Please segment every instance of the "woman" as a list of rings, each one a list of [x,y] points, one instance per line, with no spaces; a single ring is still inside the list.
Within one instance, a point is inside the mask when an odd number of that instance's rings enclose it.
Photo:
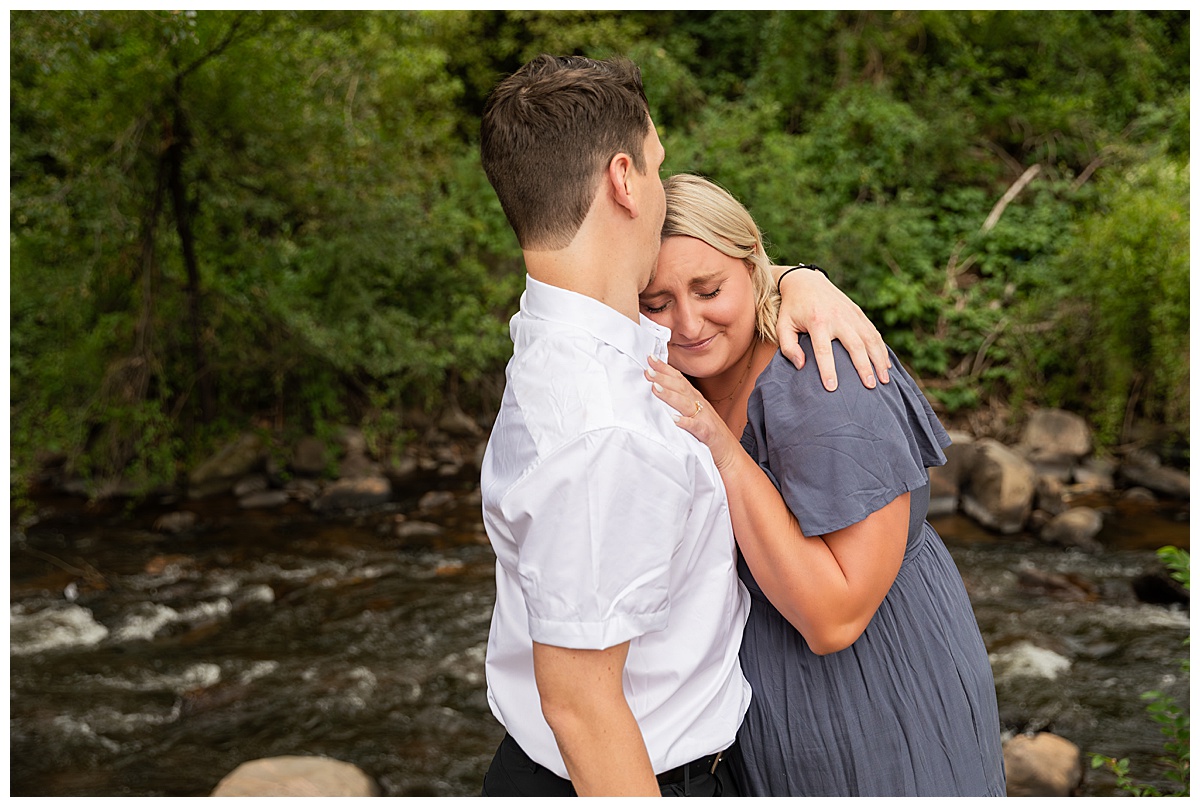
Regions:
[[[892,353],[892,383],[870,390],[850,383],[829,394],[810,365],[798,371],[777,353],[774,326],[777,297],[759,231],[747,211],[722,189],[699,177],[680,175],[666,182],[667,213],[656,277],[640,298],[643,313],[672,330],[668,364],[652,361],[649,376],[657,395],[679,413],[678,424],[709,446],[725,483],[740,556],[739,571],[753,598],[741,651],[742,666],[754,695],[731,764],[744,793],[752,795],[923,796],[1002,796],[1005,791],[996,700],[990,665],[960,575],[938,535],[927,522],[928,467],[942,464],[949,439],[922,394]],[[849,357],[837,346],[837,363],[845,367]]]

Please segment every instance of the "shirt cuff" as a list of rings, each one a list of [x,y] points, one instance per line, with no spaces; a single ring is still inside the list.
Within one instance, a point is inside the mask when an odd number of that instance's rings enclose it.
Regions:
[[[667,627],[669,607],[656,612],[644,614],[621,614],[600,622],[563,622],[529,617],[529,630],[531,638],[541,644],[576,649],[606,649],[646,634],[662,630]]]

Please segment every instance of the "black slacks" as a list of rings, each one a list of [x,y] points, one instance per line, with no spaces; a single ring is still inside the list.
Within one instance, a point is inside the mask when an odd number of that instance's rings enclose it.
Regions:
[[[575,791],[570,781],[560,777],[531,759],[507,733],[501,743],[485,776],[482,792],[483,796],[576,796]],[[661,796],[738,796],[739,792],[730,774],[728,764],[722,759],[714,775],[707,772],[692,775],[688,780],[660,786]]]

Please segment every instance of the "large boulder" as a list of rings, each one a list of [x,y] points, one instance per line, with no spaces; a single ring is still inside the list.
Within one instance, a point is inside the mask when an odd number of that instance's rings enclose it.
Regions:
[[[1103,517],[1097,510],[1087,507],[1072,507],[1051,519],[1042,529],[1039,536],[1042,541],[1062,546],[1082,548],[1091,551],[1098,551],[1101,547],[1096,538],[1103,526]]]
[[[1080,750],[1075,744],[1059,736],[1044,731],[1033,735],[1017,735],[1004,744],[1003,751],[1007,784],[1007,795],[1011,797],[1065,797],[1075,795],[1081,788],[1083,777],[1083,768]]]
[[[364,477],[338,480],[327,487],[323,493],[310,505],[313,510],[319,512],[363,509],[380,505],[389,501],[391,497],[391,485],[387,477]]]
[[[964,480],[969,473],[974,459],[974,437],[968,433],[959,431],[949,431],[952,444],[944,449],[947,460],[946,465],[929,468],[930,494],[929,515],[934,516],[952,514],[958,510],[962,485]]]
[[[247,432],[229,442],[216,454],[203,462],[190,473],[188,481],[188,493],[193,498],[201,498],[229,491],[239,480],[262,467],[266,454],[263,440],[257,433]]]
[[[395,537],[404,541],[435,538],[440,536],[444,533],[444,529],[436,523],[406,519],[396,521],[393,533]]]
[[[1074,492],[1083,494],[1100,492],[1104,493],[1111,492],[1115,487],[1114,479],[1117,468],[1116,462],[1110,459],[1095,457],[1089,457],[1073,469]]]
[[[993,439],[985,438],[976,442],[969,475],[966,480],[961,501],[963,511],[983,526],[1005,534],[1017,533],[1022,529],[1031,511],[1037,479],[1033,465],[1019,454]]]
[[[304,502],[309,502],[318,497],[321,492],[321,487],[320,483],[312,479],[297,478],[288,481],[284,484],[283,489],[288,495],[292,499]]]
[[[335,438],[343,454],[350,454],[354,453],[365,454],[367,451],[367,442],[364,433],[359,428],[348,426],[342,426],[337,431]]]
[[[438,447],[434,451],[434,458],[438,463],[437,474],[441,477],[454,477],[461,473],[465,466],[463,446],[456,443]]]
[[[1020,444],[1026,451],[1029,459],[1035,463],[1065,464],[1072,465],[1091,453],[1093,444],[1091,431],[1085,419],[1076,414],[1058,409],[1039,409],[1032,414],[1022,433]]]
[[[456,501],[454,492],[443,490],[431,490],[422,495],[418,502],[418,510],[426,512],[431,511],[436,511],[444,508]]]
[[[381,466],[370,458],[366,438],[361,430],[351,427],[343,427],[338,431],[337,439],[342,451],[342,457],[338,465],[337,475],[341,479],[354,479],[380,476],[382,472]]]
[[[1190,477],[1184,472],[1162,465],[1158,457],[1145,451],[1133,451],[1126,457],[1120,468],[1120,474],[1127,484],[1144,487],[1158,494],[1176,498],[1190,498]]]
[[[395,486],[405,486],[417,480],[420,476],[417,458],[409,455],[405,455],[400,457],[388,459],[382,464],[382,472],[387,475]]]
[[[1036,509],[1043,511],[1050,516],[1056,516],[1067,511],[1070,507],[1068,500],[1068,492],[1065,484],[1055,475],[1049,474],[1039,476],[1035,487],[1035,503]]]
[[[356,766],[334,759],[311,756],[283,756],[253,760],[243,763],[220,781],[212,793],[212,797],[361,797],[378,796],[380,792],[377,783]]]
[[[1151,490],[1139,486],[1135,486],[1122,492],[1120,499],[1124,504],[1142,510],[1149,508],[1157,503],[1158,498]]]

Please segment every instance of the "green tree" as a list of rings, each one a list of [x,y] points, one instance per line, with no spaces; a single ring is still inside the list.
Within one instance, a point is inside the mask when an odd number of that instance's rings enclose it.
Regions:
[[[10,14],[10,195],[12,451],[14,481],[27,478],[39,449],[63,453],[73,471],[154,485],[227,433],[257,424],[278,432],[325,429],[344,419],[375,422],[380,443],[402,439],[404,412],[449,401],[484,415],[496,405],[508,346],[506,325],[523,281],[519,250],[478,162],[479,113],[494,82],[538,52],[629,55],[642,67],[649,99],[668,151],[667,171],[700,171],[731,189],[756,215],[777,259],[820,263],[861,304],[932,394],[949,407],[973,407],[992,398],[1063,405],[1092,415],[1112,442],[1134,418],[1169,424],[1185,440],[1187,307],[1180,291],[1186,281],[1189,16],[1184,12],[840,11],[513,11],[281,12],[18,11]]]
[[[222,53],[263,30],[262,18],[243,14],[200,20],[192,13],[21,12],[12,14],[12,96],[22,99],[12,120],[12,263],[17,304],[13,311],[13,376],[17,448],[26,437],[58,449],[92,448],[81,465],[102,473],[120,469],[137,455],[148,478],[171,476],[176,440],[169,409],[156,404],[180,393],[168,369],[174,360],[162,323],[165,318],[187,324],[179,340],[207,414],[211,403],[211,378],[202,341],[201,284],[194,232],[194,209],[183,173],[193,136],[184,94],[191,78]],[[166,254],[170,242],[179,245],[171,257]],[[167,265],[172,262],[181,269],[173,276]]]
[[[479,256],[495,245],[500,218],[493,210],[464,224],[466,214],[487,209],[476,167],[462,160],[467,147],[445,148],[460,122],[458,82],[444,74],[445,53],[429,43],[423,15],[87,13],[32,12],[13,15],[13,96],[25,99],[13,121],[14,390],[21,449],[47,445],[68,451],[77,468],[100,476],[123,472],[134,461],[146,483],[171,479],[185,437],[192,443],[250,416],[308,424],[333,416],[350,398],[335,391],[383,388],[393,406],[412,386],[434,391],[450,370],[468,378],[495,363],[503,348],[503,330],[493,311],[512,300],[512,284],[489,276]]]
[[[1122,175],[1106,177],[1100,184],[1099,207],[1080,219],[1055,261],[1056,286],[1046,286],[1035,300],[1035,312],[1048,327],[1017,336],[1031,387],[1036,385],[1050,403],[1092,413],[1102,442],[1110,444],[1127,440],[1135,415],[1164,424],[1185,442],[1189,436],[1189,244],[1190,234],[1188,169],[1170,158],[1159,156],[1135,162]]]

